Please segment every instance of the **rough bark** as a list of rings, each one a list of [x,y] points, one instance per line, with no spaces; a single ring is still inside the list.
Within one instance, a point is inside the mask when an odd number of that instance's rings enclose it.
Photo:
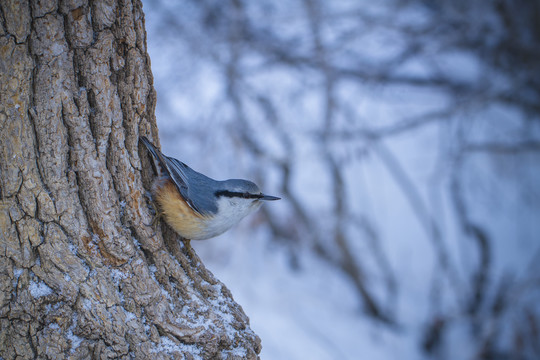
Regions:
[[[151,226],[153,215],[145,190],[149,188],[152,172],[147,154],[137,146],[139,134],[157,140],[154,110],[156,101],[146,43],[141,1],[46,1],[1,0],[0,7],[0,238],[0,355],[3,359],[64,358],[154,358],[228,358],[233,359],[256,358],[261,348],[259,339],[249,327],[249,320],[226,287],[207,271],[186,240],[180,240],[163,225],[157,229]]]

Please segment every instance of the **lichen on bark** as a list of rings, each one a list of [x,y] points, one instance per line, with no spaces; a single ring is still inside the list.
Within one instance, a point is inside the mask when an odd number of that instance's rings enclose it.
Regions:
[[[181,240],[164,225],[153,227],[150,200],[144,195],[153,175],[147,155],[138,145],[139,134],[158,140],[154,113],[156,99],[147,51],[142,6],[139,1],[10,1],[0,3],[0,186],[0,356],[5,359],[62,358],[204,358],[254,359],[261,350],[260,340],[249,327],[249,320],[226,287],[206,269],[187,241]]]

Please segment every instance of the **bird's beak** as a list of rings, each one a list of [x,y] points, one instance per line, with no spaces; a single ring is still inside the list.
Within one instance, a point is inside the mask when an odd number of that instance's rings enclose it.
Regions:
[[[273,196],[268,195],[264,195],[263,193],[263,196],[258,200],[269,200],[267,201],[276,200],[282,199],[281,198]]]

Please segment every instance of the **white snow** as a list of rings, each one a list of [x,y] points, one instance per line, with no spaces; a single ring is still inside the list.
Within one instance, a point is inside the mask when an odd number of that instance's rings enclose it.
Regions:
[[[47,284],[42,281],[36,281],[32,280],[29,284],[29,290],[32,296],[36,298],[45,296],[49,295],[53,293],[53,291]]]
[[[110,271],[112,279],[116,286],[119,286],[120,282],[123,280],[128,278],[128,274],[123,271],[119,269],[114,269],[114,268]]]
[[[90,299],[86,298],[84,298],[83,303],[83,308],[87,311],[91,311],[92,309],[92,303]]]
[[[187,353],[191,354],[194,360],[202,360],[202,357],[200,355],[201,351],[196,345],[190,344],[184,344],[176,343],[172,340],[165,336],[160,337],[160,343],[150,351],[154,353],[159,353],[163,352],[170,355]]]
[[[22,274],[24,270],[24,269],[13,267],[14,278],[12,282],[13,287],[16,287],[19,278]]]
[[[77,314],[75,311],[71,326],[70,327],[67,332],[67,337],[71,342],[71,347],[70,352],[74,354],[75,351],[80,345],[83,340],[84,339],[74,334],[73,331],[75,328],[77,324]]]

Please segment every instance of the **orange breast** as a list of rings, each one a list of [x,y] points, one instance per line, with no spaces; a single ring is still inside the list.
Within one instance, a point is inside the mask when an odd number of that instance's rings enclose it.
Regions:
[[[203,231],[204,227],[205,217],[199,214],[192,209],[183,198],[174,184],[170,179],[165,180],[161,180],[154,185],[154,196],[166,221],[178,234],[187,239],[197,239]]]

